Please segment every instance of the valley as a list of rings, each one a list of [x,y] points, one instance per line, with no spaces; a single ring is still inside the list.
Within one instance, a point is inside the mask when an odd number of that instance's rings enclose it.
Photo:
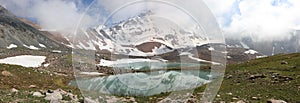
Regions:
[[[205,100],[204,96],[214,96],[213,101],[219,103],[235,102],[239,103],[250,102],[267,102],[276,103],[276,101],[296,102],[300,102],[300,53],[297,52],[299,48],[293,48],[298,40],[291,41],[293,45],[282,45],[288,42],[271,42],[267,43],[275,46],[266,48],[252,46],[255,45],[261,45],[265,43],[256,44],[247,39],[240,40],[234,40],[226,39],[225,42],[214,40],[208,40],[203,32],[198,27],[194,27],[187,29],[165,19],[154,16],[151,11],[132,17],[127,20],[110,25],[99,25],[95,27],[78,29],[77,34],[66,34],[54,31],[43,30],[39,25],[25,19],[18,18],[0,5],[0,7],[0,101],[5,103],[10,102],[14,103],[33,102],[63,102],[80,103],[85,102],[89,103],[105,102],[109,103],[122,102],[138,103],[147,101],[149,103],[171,103],[176,102],[197,103]],[[289,48],[284,51],[277,48]],[[271,47],[273,50],[271,55],[269,51]],[[297,37],[296,32],[294,37]]]

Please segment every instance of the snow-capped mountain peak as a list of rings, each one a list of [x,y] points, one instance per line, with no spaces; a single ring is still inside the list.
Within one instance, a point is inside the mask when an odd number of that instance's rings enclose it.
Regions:
[[[191,29],[187,29],[182,27],[174,21],[172,21],[163,17],[158,16],[151,12],[147,12],[136,16],[120,22],[109,25],[100,25],[92,29],[82,30],[78,32],[72,44],[74,48],[97,50],[108,50],[115,53],[120,54],[125,54],[142,55],[146,56],[163,53],[168,51],[172,51],[174,49],[184,48],[192,46],[198,46],[206,43],[205,34],[196,27],[190,26]],[[146,47],[148,52],[143,51]],[[146,45],[148,46],[141,46],[141,44]],[[155,50],[157,49],[164,49],[162,50]],[[163,52],[156,52],[158,51],[165,51]],[[139,54],[133,54],[137,52]],[[148,51],[153,50],[154,51]]]

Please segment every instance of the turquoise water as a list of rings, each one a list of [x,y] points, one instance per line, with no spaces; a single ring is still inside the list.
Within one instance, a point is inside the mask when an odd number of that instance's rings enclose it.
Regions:
[[[189,63],[173,63],[157,62],[136,62],[134,63],[127,63],[115,64],[111,66],[113,67],[117,67],[127,69],[139,69],[137,70],[142,69],[158,69],[169,68],[184,67],[199,67],[204,65],[205,64]]]
[[[117,75],[108,76],[104,77],[86,78],[77,79],[76,81],[71,81],[71,85],[77,86],[81,89],[87,91],[91,91],[100,93],[105,94],[119,95],[138,96],[149,96],[162,93],[176,91],[181,90],[192,89],[200,86],[209,82],[208,80],[209,76],[209,72],[199,71],[185,71],[181,72],[177,71],[169,71],[167,72],[161,71],[157,72],[151,73],[132,73]]]

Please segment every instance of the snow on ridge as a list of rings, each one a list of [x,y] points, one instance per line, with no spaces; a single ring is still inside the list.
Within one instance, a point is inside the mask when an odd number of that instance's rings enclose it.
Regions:
[[[18,46],[14,44],[10,44],[7,48],[8,49],[17,48]]]
[[[244,52],[246,54],[250,54],[255,55],[253,54],[259,53],[257,51],[253,50],[249,50]]]
[[[209,61],[201,59],[194,57],[193,58],[194,55],[188,52],[184,52],[180,53],[181,57],[183,55],[187,55],[190,59],[195,60],[201,62],[210,63],[216,65],[220,65],[220,63]]]
[[[47,47],[45,45],[40,43],[39,46],[45,48]]]
[[[37,67],[42,66],[42,63],[44,63],[46,58],[45,56],[41,56],[25,55],[21,55],[19,56],[9,57],[2,59],[0,59],[0,63],[9,64],[15,65],[19,65],[25,67]]]
[[[32,45],[28,46],[24,44],[23,46],[30,49],[34,50],[38,50],[40,49]]]

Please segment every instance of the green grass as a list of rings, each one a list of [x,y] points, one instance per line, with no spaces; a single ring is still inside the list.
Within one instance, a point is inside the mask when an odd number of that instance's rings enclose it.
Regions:
[[[252,60],[248,62],[240,64],[229,65],[227,68],[224,80],[220,89],[219,94],[221,95],[220,98],[216,98],[217,101],[228,101],[226,102],[234,101],[238,101],[236,100],[232,100],[233,96],[234,97],[239,99],[237,100],[242,100],[250,102],[266,102],[267,99],[273,99],[271,98],[283,100],[290,102],[300,102],[300,52],[295,54],[291,54],[285,55],[281,54],[275,56]],[[285,80],[275,80],[273,76],[277,74],[280,76],[285,76],[293,78],[293,80],[283,81]],[[267,76],[264,78],[258,78],[251,80],[250,77],[252,75],[262,75]],[[259,101],[254,99],[251,97],[259,97]],[[288,62],[288,64],[280,64],[284,61]],[[225,78],[230,75],[232,75],[232,78]],[[228,93],[232,93],[232,95],[228,95]]]
[[[43,99],[45,98],[41,97],[36,97],[32,96],[32,94],[30,92],[22,90],[16,93],[12,93],[8,90],[6,90],[0,89],[0,103],[6,103],[10,102],[21,103],[42,103],[51,102]]]
[[[294,54],[290,54],[284,55],[282,54],[274,56],[258,59],[252,60],[248,62],[239,64],[234,64],[228,65],[226,70],[225,77],[218,93],[221,97],[216,97],[214,101],[218,102],[222,101],[229,102],[236,102],[240,100],[247,102],[256,103],[256,102],[261,103],[265,103],[269,99],[278,99],[283,100],[289,102],[300,102],[300,53],[296,53]],[[149,97],[136,97],[136,100],[140,102],[145,101],[153,102],[157,102],[157,99],[148,99],[151,98],[160,98],[167,97],[169,93],[165,93],[163,94],[156,95]],[[274,83],[271,81],[276,81],[271,77],[278,72],[279,76],[283,76],[292,77],[294,80],[284,81]],[[205,86],[202,86],[195,89],[193,94],[197,97],[198,100],[201,100],[202,95],[201,93],[205,90]],[[265,75],[265,78],[249,79],[251,75]],[[280,64],[284,61],[288,62],[288,64]],[[225,78],[232,74],[232,78]],[[260,99],[253,99],[253,97],[257,97]],[[227,94],[232,92],[232,95]],[[238,98],[234,101],[233,98]]]

